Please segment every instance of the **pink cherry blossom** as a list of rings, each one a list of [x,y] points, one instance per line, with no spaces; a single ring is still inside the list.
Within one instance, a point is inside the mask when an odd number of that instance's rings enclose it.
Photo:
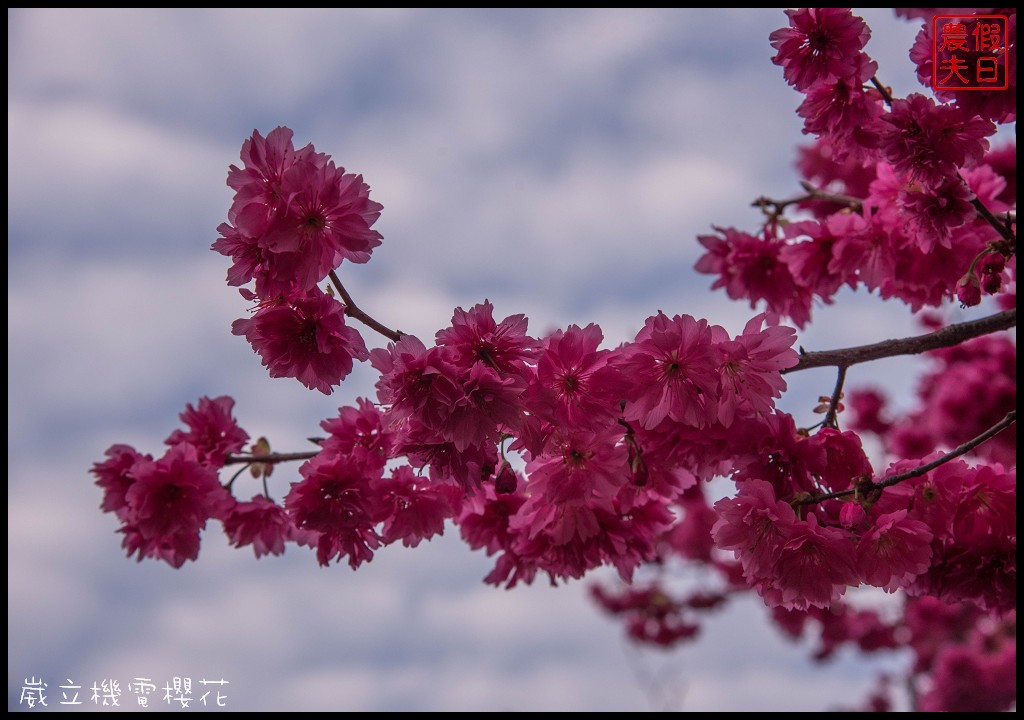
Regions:
[[[879,139],[879,149],[884,159],[893,164],[897,172],[905,173],[931,187],[939,186],[944,180],[955,177],[958,168],[973,166],[982,159],[989,146],[986,138],[995,132],[995,127],[991,122],[975,117],[954,106],[938,105],[931,99],[919,94],[913,94],[902,100],[894,100],[891,112],[879,118],[874,127]]]
[[[1016,66],[1015,13],[1010,11],[1009,37],[1004,38],[1009,44],[1005,62],[1008,72],[1006,89],[989,90],[980,88],[967,92],[956,90],[933,90],[935,96],[946,103],[951,101],[967,113],[1000,123],[1014,122],[1016,118]],[[930,90],[933,88],[935,71],[934,62],[935,58],[931,18],[927,18],[916,38],[909,55],[917,67],[917,75],[919,82]],[[967,67],[977,67],[979,57],[990,56],[989,51],[978,51],[972,45],[967,45],[955,55]],[[965,16],[975,14],[976,8],[959,8],[955,9],[941,9],[942,13],[958,12]],[[998,71],[996,86],[1003,88],[1003,73],[1001,65]]]
[[[874,433],[880,435],[885,435],[893,425],[886,413],[886,407],[887,399],[881,391],[875,388],[860,388],[848,393],[845,402],[853,417],[847,419],[847,423],[854,431]]]
[[[301,530],[317,532],[317,559],[324,567],[334,559],[348,558],[349,565],[354,569],[373,558],[373,551],[381,545],[381,538],[375,528],[377,521],[379,500],[373,490],[371,483],[379,473],[360,466],[344,457],[328,453],[321,453],[299,468],[304,480],[293,485],[285,500],[285,506],[295,526]]]
[[[177,569],[187,560],[195,560],[198,556],[201,532],[209,518],[223,519],[236,502],[219,482],[215,470],[202,462],[196,448],[186,442],[171,446],[163,457],[155,461],[147,457],[138,459],[128,472],[134,481],[125,493],[128,506],[124,544],[130,555],[137,552],[139,560],[149,557],[161,558]]]
[[[665,647],[674,646],[681,641],[695,638],[700,627],[684,615],[685,605],[675,601],[658,583],[645,587],[625,587],[619,592],[614,594],[598,585],[591,586],[591,595],[605,610],[613,614],[626,615],[628,635],[635,640]]]
[[[662,538],[663,545],[670,547],[673,552],[685,558],[707,562],[712,561],[712,551],[715,546],[712,531],[719,518],[718,514],[708,503],[701,485],[696,485],[683,492],[677,502],[682,512],[681,520]]]
[[[830,232],[836,239],[832,248],[832,258],[828,266],[828,271],[835,274],[852,287],[862,282],[869,290],[879,289],[896,276],[897,254],[892,239],[892,232],[879,214],[868,210],[863,215],[856,213],[838,213],[829,217],[826,222]]]
[[[232,334],[245,336],[268,369],[271,377],[294,377],[307,387],[328,394],[353,370],[353,360],[366,360],[369,355],[359,331],[346,325],[343,305],[319,290],[315,289],[308,293],[295,295],[263,305],[251,319],[237,319],[232,326]]]
[[[603,337],[600,328],[593,323],[582,329],[575,325],[569,326],[564,332],[560,330],[544,339],[543,348],[537,359],[536,375],[529,386],[525,399],[532,413],[552,423],[572,429],[595,430],[614,423],[620,409],[618,405],[628,384],[621,376],[611,351],[598,349]]]
[[[796,339],[795,330],[780,325],[761,329],[766,316],[762,313],[748,321],[743,331],[732,340],[726,335],[714,344],[720,358],[720,390],[718,420],[726,427],[730,426],[737,415],[766,415],[774,409],[774,400],[780,397],[787,386],[779,371],[794,366],[799,359],[792,346]]]
[[[250,544],[257,558],[267,554],[280,555],[285,551],[285,541],[295,539],[298,531],[283,508],[262,495],[257,495],[247,502],[238,502],[223,520],[224,530],[233,546],[240,548]]]
[[[933,251],[936,245],[951,246],[954,230],[975,218],[976,212],[970,202],[973,196],[970,190],[960,178],[944,179],[939,185],[931,188],[922,188],[917,191],[904,190],[900,196],[901,205],[908,216],[908,222],[914,240],[919,248],[926,253]]]
[[[797,110],[797,114],[804,118],[804,133],[828,137],[836,160],[842,160],[849,156],[859,159],[869,157],[869,149],[862,143],[870,143],[870,136],[863,135],[861,130],[882,114],[883,108],[878,91],[864,89],[864,85],[878,70],[877,64],[861,52],[854,62],[856,69],[848,76],[832,82],[818,83],[807,90],[807,97]]]
[[[394,432],[387,426],[385,416],[373,403],[363,398],[357,398],[358,408],[346,406],[339,409],[337,417],[322,421],[321,426],[329,435],[320,445],[325,451],[350,457],[365,467],[383,470],[387,460],[391,458],[396,437]]]
[[[649,318],[632,343],[624,350],[625,358],[621,363],[622,372],[629,378],[632,385],[624,416],[627,421],[637,421],[645,428],[654,428],[665,418],[700,428],[717,418],[719,382],[716,356],[712,343],[712,331],[706,320],[697,320],[688,315],[669,317],[660,312]]]
[[[411,467],[405,465],[394,469],[390,477],[374,481],[373,490],[379,498],[378,517],[382,523],[381,536],[384,543],[388,544],[401,540],[405,547],[416,547],[422,541],[443,533],[445,521],[458,511],[462,493],[451,485],[435,485],[414,473]]]
[[[367,263],[374,248],[381,244],[380,233],[370,228],[379,216],[382,205],[369,200],[369,188],[360,176],[348,174],[330,162],[322,166],[312,162],[301,162],[292,167],[283,177],[282,188],[288,201],[274,216],[260,239],[260,245],[271,255],[276,273],[291,276],[300,290],[310,290],[345,260],[357,263]]]
[[[741,484],[736,498],[725,498],[715,503],[714,508],[720,517],[712,531],[716,546],[724,550],[732,550],[743,565],[744,573],[747,577],[768,577],[781,558],[783,547],[790,535],[792,527],[797,523],[796,513],[788,503],[778,501],[770,484],[760,480],[751,480]]]
[[[151,456],[143,456],[130,446],[122,444],[115,444],[106,451],[107,460],[101,463],[95,463],[91,471],[96,477],[96,483],[104,492],[101,508],[104,512],[113,512],[123,522],[127,520],[130,514],[130,509],[127,499],[127,492],[135,481],[130,472],[136,462],[142,460],[153,461]]]
[[[523,483],[519,482],[515,492],[498,494],[493,486],[485,485],[477,492],[465,497],[457,520],[463,540],[473,549],[484,549],[487,555],[492,555],[498,551],[511,549],[516,533],[509,528],[510,518],[516,515],[527,499],[522,492]]]
[[[782,67],[786,81],[796,89],[802,91],[829,80],[848,78],[856,72],[856,60],[870,36],[870,31],[862,18],[853,15],[848,8],[806,8],[799,10],[787,10],[791,27],[774,31],[770,36],[771,45],[779,52],[772,58],[773,63]]]
[[[798,327],[803,327],[810,319],[812,293],[793,274],[781,255],[785,242],[769,235],[758,237],[729,228],[715,228],[723,237],[708,235],[698,237],[699,242],[709,251],[694,265],[696,272],[719,275],[712,285],[712,290],[723,286],[730,298],[737,299],[748,299],[753,309],[760,300],[765,300],[770,311],[776,315],[789,317]]]
[[[737,481],[763,480],[771,483],[777,498],[788,499],[802,492],[815,492],[817,488],[814,478],[816,466],[820,468],[815,446],[809,445],[805,436],[797,432],[795,421],[789,414],[776,412],[763,418],[751,419],[736,423],[731,429],[730,438],[732,442],[729,452],[731,458],[730,471]]]
[[[461,376],[461,393],[449,397],[439,429],[443,438],[453,443],[459,452],[463,452],[470,446],[480,446],[497,443],[502,430],[513,430],[519,427],[523,407],[521,401],[523,382],[517,377],[502,376],[483,363],[477,363]]]
[[[835,528],[819,525],[815,514],[810,513],[806,521],[796,523],[790,526],[776,564],[767,576],[750,575],[758,592],[767,604],[802,609],[809,607],[827,607],[843,595],[848,586],[859,584],[860,577],[857,569],[853,543],[845,531]]]
[[[499,373],[524,374],[525,363],[534,357],[538,342],[526,334],[528,320],[523,314],[507,317],[498,324],[493,318],[493,306],[486,300],[467,311],[456,307],[452,320],[452,327],[437,332],[436,338],[437,346],[445,348],[446,359],[460,368],[469,369],[474,363],[483,363]]]
[[[250,204],[271,208],[286,202],[285,194],[281,186],[285,173],[301,161],[323,162],[310,144],[296,151],[293,144],[293,130],[279,125],[264,138],[257,130],[253,131],[252,137],[244,141],[240,153],[243,169],[231,164],[229,170],[227,184],[236,191],[230,215],[234,216],[240,210]]]
[[[815,187],[825,188],[852,197],[865,197],[870,183],[875,177],[874,166],[865,166],[855,158],[847,155],[844,159],[842,149],[834,147],[834,140],[829,136],[822,136],[810,145],[802,145],[797,148],[797,156],[796,167],[802,179],[809,182]],[[846,205],[825,199],[809,199],[800,203],[798,207],[809,211],[819,220],[843,209]]]
[[[239,427],[232,413],[235,402],[233,398],[226,396],[221,396],[214,399],[203,397],[198,400],[198,408],[187,403],[185,411],[181,413],[180,418],[188,427],[189,431],[176,430],[166,439],[165,443],[172,446],[182,443],[188,443],[194,446],[200,454],[201,461],[217,468],[222,467],[228,454],[240,452],[249,438],[249,434]]]
[[[800,444],[808,468],[822,486],[831,491],[845,490],[853,486],[858,479],[870,478],[873,474],[871,465],[864,451],[859,437],[851,431],[843,432],[830,428],[824,428]]]
[[[385,405],[390,405],[389,414],[392,423],[409,418],[413,419],[425,428],[440,435],[442,426],[448,417],[450,407],[464,397],[459,369],[446,360],[441,349],[434,347],[428,350],[418,338],[405,334],[397,343],[389,343],[386,349],[375,349],[370,354],[370,363],[381,375],[376,384],[378,400]]]
[[[1015,642],[998,639],[987,642],[975,636],[970,643],[951,645],[942,648],[936,657],[932,683],[920,699],[920,709],[924,712],[1003,712],[1011,709],[1016,700],[1016,653]]]
[[[554,506],[568,503],[577,504],[602,501],[606,508],[627,480],[626,450],[613,439],[622,436],[621,431],[612,429],[599,433],[581,431],[559,436],[553,441],[551,451],[531,460],[527,465],[531,493],[538,501]]]
[[[311,290],[345,259],[359,264],[367,262],[374,248],[380,245],[380,233],[370,228],[380,215],[381,205],[369,199],[369,188],[359,175],[347,174],[325,154],[316,153],[311,144],[297,151],[292,147],[292,130],[279,126],[264,139],[257,131],[243,145],[241,155],[245,168],[231,167],[227,183],[237,191],[226,223],[217,228],[222,237],[213,244],[213,249],[232,258],[234,264],[228,273],[229,284],[241,285],[255,278],[257,295],[265,299],[296,291],[303,292]]]
[[[431,480],[441,483],[455,483],[468,492],[473,492],[483,483],[492,478],[498,465],[496,444],[468,445],[461,450],[452,442],[447,440],[436,431],[414,420],[405,422],[395,449],[395,454],[406,456],[413,467],[420,469],[428,467]]]
[[[891,591],[907,585],[917,576],[929,569],[932,552],[931,546],[932,534],[928,526],[922,522],[908,517],[906,509],[878,516],[872,523],[871,528],[860,540],[857,546],[857,566],[865,583]]]
[[[800,221],[787,225],[785,231],[786,239],[797,240],[782,247],[780,251],[780,258],[786,263],[795,279],[827,304],[831,304],[833,296],[849,278],[838,272],[832,267],[833,249],[839,237],[835,235],[826,223],[818,221]],[[804,237],[809,239],[798,240]]]

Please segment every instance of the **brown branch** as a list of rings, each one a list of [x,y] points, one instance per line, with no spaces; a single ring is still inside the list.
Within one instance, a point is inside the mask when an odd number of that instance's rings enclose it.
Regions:
[[[335,271],[331,270],[329,275],[345,306],[345,314],[361,322],[394,342],[398,342],[404,334],[400,331],[390,329],[357,307],[354,301],[342,284]]]
[[[305,452],[285,453],[271,453],[264,455],[228,455],[224,464],[229,465],[241,463],[260,463],[267,464],[292,461],[305,460],[315,457],[320,451],[309,451]]]
[[[976,437],[964,443],[937,459],[905,472],[883,478],[875,482],[860,483],[856,489],[850,489],[808,498],[797,503],[798,506],[814,504],[827,500],[849,496],[857,492],[870,492],[885,489],[905,480],[921,476],[946,463],[969,452],[984,442],[998,434],[1016,422],[1016,410],[1007,413],[1003,419]]]
[[[834,350],[807,352],[802,350],[798,364],[781,372],[784,374],[819,367],[846,367],[888,357],[918,354],[939,348],[957,345],[972,338],[1016,327],[1016,310],[1012,309],[976,320],[955,324],[922,336],[888,340],[873,344]]]
[[[786,200],[777,200],[763,196],[756,199],[751,203],[751,207],[758,207],[767,215],[771,217],[779,217],[788,206],[812,200],[826,201],[847,206],[858,211],[862,206],[862,200],[849,196],[826,192],[815,187],[808,182],[802,180],[801,185],[808,193],[804,195]]]

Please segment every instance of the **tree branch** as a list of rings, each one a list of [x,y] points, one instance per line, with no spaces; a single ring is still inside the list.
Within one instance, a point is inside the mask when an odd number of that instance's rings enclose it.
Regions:
[[[888,357],[918,354],[935,349],[957,345],[972,338],[1016,327],[1016,310],[1012,309],[976,320],[955,324],[922,336],[887,340],[874,344],[834,350],[809,352],[801,351],[799,362],[794,366],[782,371],[783,374],[819,367],[846,367]]]
[[[224,464],[229,465],[241,463],[262,463],[267,464],[311,459],[317,455],[320,451],[308,451],[306,452],[284,453],[271,453],[264,455],[228,455]]]
[[[354,301],[342,284],[335,271],[331,269],[329,276],[338,291],[345,306],[345,314],[361,322],[394,342],[398,342],[404,334],[400,331],[390,329],[357,307]]]

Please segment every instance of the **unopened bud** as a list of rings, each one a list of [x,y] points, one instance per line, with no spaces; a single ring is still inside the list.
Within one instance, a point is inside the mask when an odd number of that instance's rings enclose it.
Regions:
[[[958,299],[963,307],[972,307],[978,305],[981,300],[981,290],[977,276],[973,272],[969,272],[961,278],[956,287],[956,295]]]
[[[498,494],[510,494],[514,493],[517,487],[517,480],[516,475],[509,464],[505,463],[495,480],[495,492]]]

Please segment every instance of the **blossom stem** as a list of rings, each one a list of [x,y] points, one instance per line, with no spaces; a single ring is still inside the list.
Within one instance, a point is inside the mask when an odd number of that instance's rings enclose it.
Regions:
[[[245,465],[234,474],[228,482],[225,487],[230,491],[234,483],[243,472],[252,465],[251,461]]]
[[[878,80],[877,75],[873,75],[870,82],[878,90],[887,106],[891,107],[893,103],[893,98],[890,90],[886,87]]]
[[[883,478],[876,482],[861,483],[854,489],[839,491],[812,497],[798,502],[798,506],[814,504],[831,499],[835,499],[852,495],[856,492],[862,493],[882,490],[909,479],[921,476],[952,460],[969,452],[981,444],[1014,424],[1016,419],[1016,410],[1009,412],[997,423],[974,438],[964,443],[942,456],[930,462],[905,472]]]
[[[847,365],[840,365],[838,368],[838,374],[834,390],[830,400],[830,404],[822,423],[822,427],[838,429],[837,417],[839,405],[843,392],[843,387],[845,382],[847,369]]]
[[[345,314],[361,322],[394,342],[398,342],[404,334],[400,331],[390,329],[360,309],[355,303],[351,296],[342,284],[335,271],[331,270],[329,275],[345,306]]]
[[[1015,250],[1016,246],[1016,238],[1015,234],[1010,227],[999,220],[984,204],[975,194],[971,202],[977,211],[1000,235]]]
[[[975,320],[951,325],[921,336],[887,340],[873,344],[834,350],[806,352],[801,349],[800,358],[795,366],[782,371],[783,374],[819,367],[846,367],[888,357],[918,354],[939,348],[954,346],[972,338],[1016,327],[1016,308]]]

